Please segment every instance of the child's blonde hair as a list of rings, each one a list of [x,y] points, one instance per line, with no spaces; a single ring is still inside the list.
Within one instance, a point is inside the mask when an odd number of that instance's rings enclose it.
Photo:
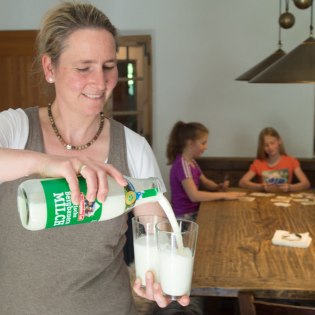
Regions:
[[[279,134],[274,128],[270,127],[265,127],[260,133],[258,139],[257,159],[261,159],[262,160],[268,158],[268,156],[265,152],[264,147],[264,142],[265,136],[269,136],[274,137],[281,141],[279,147],[279,153],[282,155],[287,155],[281,138]]]
[[[187,123],[180,121],[178,121],[174,126],[170,134],[167,146],[167,153],[168,165],[172,164],[176,158],[177,155],[182,153],[185,147],[188,140],[194,141],[198,139],[204,135],[209,133],[208,129],[202,124],[197,122],[193,122]]]

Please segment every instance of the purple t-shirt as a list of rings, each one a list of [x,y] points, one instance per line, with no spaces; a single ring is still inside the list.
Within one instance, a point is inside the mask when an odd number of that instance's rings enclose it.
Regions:
[[[176,216],[181,216],[185,214],[190,213],[197,212],[199,207],[200,202],[192,202],[187,195],[182,185],[182,181],[188,178],[192,178],[198,189],[200,185],[200,176],[202,175],[202,171],[195,160],[193,160],[193,165],[189,164],[181,155],[178,155],[172,165],[170,172],[171,203]]]

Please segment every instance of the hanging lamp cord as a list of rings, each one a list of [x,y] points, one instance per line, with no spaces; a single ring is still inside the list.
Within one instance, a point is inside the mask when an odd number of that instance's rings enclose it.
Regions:
[[[278,39],[278,46],[280,50],[282,48],[281,33],[281,27],[279,23]],[[282,9],[281,6],[281,1],[283,0],[279,0],[279,17],[281,14]]]
[[[311,7],[311,14],[310,29],[310,36],[313,36],[313,3],[314,1],[312,0]]]

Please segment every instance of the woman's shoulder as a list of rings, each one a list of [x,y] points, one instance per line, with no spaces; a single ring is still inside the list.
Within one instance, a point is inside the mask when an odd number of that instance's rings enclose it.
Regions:
[[[133,151],[143,150],[145,148],[143,147],[149,146],[149,145],[145,137],[137,133],[129,128],[125,126],[124,125],[124,130],[125,134],[126,144],[129,149]]]
[[[27,116],[25,112],[22,108],[20,108],[14,109],[10,108],[5,110],[1,112],[0,111],[0,115],[4,120],[4,118],[8,120],[13,121],[23,120],[27,119]]]
[[[28,136],[29,126],[28,118],[24,110],[20,108],[16,109],[9,109],[5,110],[0,113],[0,135],[1,133],[0,142],[0,146],[4,147],[13,148],[23,148],[26,142]]]
[[[131,129],[125,126],[123,126],[124,128],[125,134],[127,138],[128,136],[128,139],[139,141],[143,141],[144,138],[145,140],[145,137],[137,133]]]
[[[1,112],[0,113],[0,125],[2,129],[21,129],[28,128],[28,117],[26,113],[22,108],[14,109],[10,108]]]
[[[162,178],[155,156],[151,147],[145,137],[140,135],[128,128],[129,127],[124,126],[125,137],[126,141],[127,153],[128,164],[131,176],[139,178],[158,177],[162,180]],[[163,184],[163,191],[166,191],[164,183]]]

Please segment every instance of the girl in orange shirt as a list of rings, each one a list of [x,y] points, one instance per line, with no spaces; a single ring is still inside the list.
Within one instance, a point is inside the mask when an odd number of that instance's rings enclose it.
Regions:
[[[239,183],[239,187],[260,191],[272,191],[279,190],[285,192],[304,190],[310,188],[310,183],[300,166],[299,161],[293,157],[287,155],[281,138],[278,132],[273,128],[269,127],[263,129],[260,133],[258,142],[257,157],[251,165],[248,171],[241,179]],[[297,178],[297,183],[292,183],[293,175]],[[253,181],[255,177],[259,178],[257,182]]]

